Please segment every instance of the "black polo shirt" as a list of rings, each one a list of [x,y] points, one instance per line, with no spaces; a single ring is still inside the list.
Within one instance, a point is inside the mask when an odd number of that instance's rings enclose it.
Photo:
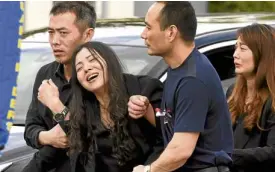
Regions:
[[[34,83],[32,101],[29,107],[27,114],[25,125],[25,130],[24,137],[28,145],[34,148],[40,148],[41,146],[38,142],[38,133],[41,131],[49,130],[54,127],[56,123],[53,119],[53,115],[49,108],[43,105],[37,98],[38,90],[43,80],[47,79],[51,79],[59,89],[59,94],[61,102],[67,107],[71,99],[71,86],[69,82],[65,78],[64,74],[63,65],[55,61],[42,67],[38,72]]]
[[[165,84],[162,102],[162,111],[166,112],[164,117],[161,117],[163,134],[164,140],[166,145],[171,141],[174,132],[199,132],[200,134],[194,152],[183,167],[178,170],[184,172],[194,169],[206,168],[211,166],[224,165],[228,165],[232,162],[230,156],[232,152],[233,146],[232,128],[230,116],[226,100],[218,74],[207,58],[196,49],[195,48],[183,64],[177,68],[168,70],[168,75]]]

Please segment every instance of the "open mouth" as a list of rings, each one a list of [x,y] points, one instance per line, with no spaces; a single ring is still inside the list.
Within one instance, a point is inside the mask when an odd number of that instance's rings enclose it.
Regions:
[[[97,78],[99,74],[97,73],[90,75],[87,77],[87,81],[90,82],[91,82]]]

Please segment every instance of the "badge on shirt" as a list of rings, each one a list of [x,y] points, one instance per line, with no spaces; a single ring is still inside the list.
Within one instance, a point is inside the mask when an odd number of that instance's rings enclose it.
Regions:
[[[168,109],[166,110],[167,109],[162,110],[159,108],[157,108],[155,109],[156,113],[156,117],[164,117],[164,124],[167,124],[170,120],[171,122],[172,117],[171,112],[172,111]]]

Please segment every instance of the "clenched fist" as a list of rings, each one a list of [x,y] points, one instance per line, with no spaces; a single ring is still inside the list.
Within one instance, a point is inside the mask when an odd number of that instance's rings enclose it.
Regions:
[[[53,82],[51,79],[49,80],[43,80],[41,85],[40,86],[38,90],[38,100],[46,106],[50,108],[51,106],[55,101],[55,100],[59,100],[59,92],[57,87]]]
[[[146,115],[149,104],[149,101],[147,97],[139,95],[133,95],[135,96],[131,96],[128,103],[128,110],[129,114],[132,118],[137,119],[143,117],[145,116],[143,115]]]

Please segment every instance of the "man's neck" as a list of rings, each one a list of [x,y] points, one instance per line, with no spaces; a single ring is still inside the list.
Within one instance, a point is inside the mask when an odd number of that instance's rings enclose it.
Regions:
[[[69,81],[71,78],[72,72],[72,68],[71,64],[63,64],[64,69],[63,67],[64,71],[64,75],[67,81]]]
[[[184,63],[184,62],[191,53],[193,50],[195,46],[193,42],[190,46],[189,44],[188,46],[183,43],[177,43],[179,44],[175,44],[175,45],[172,49],[168,54],[163,56],[164,59],[167,64],[173,69],[178,67],[182,64]]]

